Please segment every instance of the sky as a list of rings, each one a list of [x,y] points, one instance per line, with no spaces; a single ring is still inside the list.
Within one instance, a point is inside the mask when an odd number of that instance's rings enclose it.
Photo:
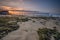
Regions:
[[[3,7],[1,8],[5,9],[7,8],[2,8],[5,7],[10,7],[10,9],[14,8],[14,9],[18,9],[22,10],[20,9],[27,10],[36,11],[45,12],[56,13],[60,13],[60,0],[0,0],[0,8]],[[12,7],[13,8],[11,8],[11,7]]]

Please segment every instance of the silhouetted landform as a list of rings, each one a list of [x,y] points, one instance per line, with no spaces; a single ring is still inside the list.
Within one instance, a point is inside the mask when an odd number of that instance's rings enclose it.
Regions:
[[[8,15],[10,13],[7,11],[0,11],[0,15]]]
[[[26,13],[25,15],[29,16],[33,16],[40,17],[40,16],[45,17],[60,17],[60,13],[46,13],[37,11],[33,11],[21,10],[10,10],[12,11],[22,12],[23,13],[21,14]],[[9,11],[9,10],[7,11],[0,11],[0,15],[10,15],[8,11]]]

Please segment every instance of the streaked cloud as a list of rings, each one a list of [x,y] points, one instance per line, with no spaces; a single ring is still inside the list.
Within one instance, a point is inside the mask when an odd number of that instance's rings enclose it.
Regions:
[[[60,1],[58,0],[0,0],[0,6],[7,6],[15,8],[19,9],[17,8],[23,8],[25,10],[29,10],[38,11],[47,12],[51,12],[52,14],[52,12],[56,13],[60,13],[60,8],[59,4],[60,6]]]
[[[17,8],[6,6],[0,6],[0,9],[3,10],[23,10],[23,8]]]
[[[9,14],[14,15],[22,15],[24,13],[21,11],[15,11],[18,10],[23,10],[23,8],[17,8],[6,6],[0,6],[0,11],[5,10],[9,12]]]

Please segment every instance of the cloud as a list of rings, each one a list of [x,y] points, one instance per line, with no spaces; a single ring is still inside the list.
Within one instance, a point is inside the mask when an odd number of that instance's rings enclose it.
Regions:
[[[47,0],[46,2],[40,0],[0,0],[0,6],[8,6],[13,8],[6,8],[11,10],[11,9],[16,9],[16,8],[19,9],[20,8],[20,9],[24,9],[24,10],[42,11],[42,12],[54,12],[55,13],[56,12],[56,13],[60,13],[60,7],[59,7],[59,2],[57,1],[57,2],[53,2],[53,1],[50,2],[50,1],[48,2]],[[52,2],[52,3],[51,3]],[[57,2],[58,2],[58,3]],[[47,5],[48,4],[48,5]],[[5,9],[5,8],[4,9]]]
[[[3,10],[23,10],[23,8],[15,8],[7,6],[0,6],[0,9]]]
[[[22,7],[23,0],[0,0],[0,6],[5,6],[3,5],[7,6],[16,7]]]
[[[15,15],[22,15],[24,14],[22,13],[27,14],[22,11],[15,11],[18,10],[23,10],[23,8],[15,8],[7,6],[0,6],[1,11],[6,10],[10,13],[8,14]]]

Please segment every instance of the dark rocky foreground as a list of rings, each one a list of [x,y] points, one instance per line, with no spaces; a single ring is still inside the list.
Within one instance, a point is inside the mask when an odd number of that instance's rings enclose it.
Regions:
[[[20,26],[16,24],[18,23],[11,20],[16,20],[14,19],[16,18],[13,19],[13,17],[0,17],[0,39],[6,36],[7,35],[9,35],[7,34],[18,29],[19,27]]]
[[[2,18],[0,20],[1,25],[0,25],[0,30],[2,30],[2,31],[0,31],[0,34],[1,36],[0,36],[1,40],[60,40],[59,38],[60,38],[60,33],[59,33],[60,32],[60,21],[59,20],[60,20],[60,18],[57,18],[57,17],[55,18],[55,17],[12,17],[12,18],[8,18],[8,17],[7,18],[3,18],[3,19]],[[2,25],[3,23],[4,25]],[[4,20],[5,19],[5,20]],[[3,20],[3,21],[2,20]],[[7,20],[7,21],[6,21]],[[2,23],[1,22],[2,22]],[[7,35],[8,34],[8,35]],[[54,36],[54,37],[53,37]]]

